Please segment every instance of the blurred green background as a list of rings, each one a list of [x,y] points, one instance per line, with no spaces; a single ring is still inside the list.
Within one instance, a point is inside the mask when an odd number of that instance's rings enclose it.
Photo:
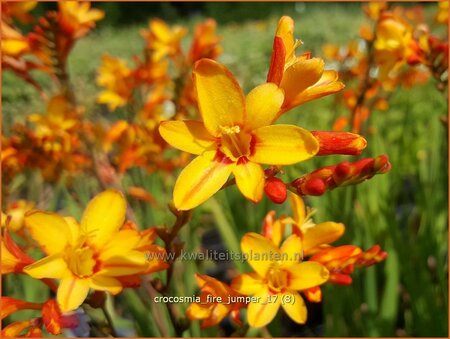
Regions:
[[[352,243],[365,249],[379,243],[389,256],[384,263],[355,272],[352,286],[325,286],[322,307],[310,309],[310,320],[305,327],[291,329],[282,314],[268,327],[271,335],[334,336],[448,336],[448,129],[438,119],[448,112],[446,97],[437,91],[432,78],[427,84],[397,91],[391,96],[389,109],[385,112],[375,111],[371,119],[374,132],[367,136],[368,146],[362,156],[369,157],[387,153],[393,166],[390,172],[355,187],[340,188],[321,197],[307,198],[308,203],[319,210],[314,217],[316,222],[331,220],[346,223],[346,234],[337,244]],[[90,115],[101,110],[94,102],[99,89],[94,81],[103,52],[131,61],[133,55],[141,53],[144,43],[138,31],[146,27],[148,18],[159,17],[173,24],[186,25],[192,34],[192,27],[206,17],[213,17],[218,23],[218,34],[222,36],[223,55],[218,59],[234,73],[246,91],[265,81],[276,24],[281,15],[289,15],[295,19],[295,36],[304,42],[297,53],[308,51],[321,58],[323,43],[346,44],[349,40],[357,38],[360,25],[367,21],[359,3],[133,3],[97,3],[93,6],[106,10],[106,17],[90,35],[78,42],[69,58],[69,70],[76,94]],[[233,187],[223,191],[195,211],[192,221],[182,231],[180,236],[186,244],[186,250],[200,250],[202,237],[209,230],[218,229],[226,248],[238,251],[240,236],[249,231],[260,231],[264,215],[273,208],[279,213],[290,214],[289,204],[275,205],[265,198],[257,207],[247,201]],[[116,324],[122,326],[124,332],[145,336],[160,336],[153,323],[151,312],[159,311],[167,318],[166,310],[152,304],[144,289],[126,290],[118,299],[115,308],[110,305]],[[151,209],[143,203],[130,200],[142,228],[163,223],[171,224],[172,219],[164,206],[170,199],[175,176],[170,178],[160,174],[149,175],[139,169],[131,169],[124,179],[125,187],[133,185],[142,186],[159,199],[160,207]],[[45,106],[33,88],[8,72],[2,72],[3,133],[7,134],[11,123],[24,120],[25,115],[45,111]],[[346,114],[345,108],[334,105],[332,96],[303,105],[287,113],[279,122],[292,122],[311,130],[330,130],[336,114]],[[172,295],[191,295],[198,291],[192,275],[196,272],[221,270],[210,262],[177,262]],[[7,276],[4,294],[39,301],[46,299],[46,286],[27,278]],[[49,210],[64,209],[67,213],[79,218],[83,209],[61,182],[45,206]],[[293,179],[320,166],[331,165],[351,158],[338,156],[315,159],[286,169],[285,178]],[[16,179],[18,197],[34,200],[46,186],[34,175]],[[99,190],[93,179],[79,178],[72,188],[85,204]],[[214,330],[200,331],[198,324],[194,324],[187,334],[195,336],[215,335]],[[438,5],[426,4],[427,22],[431,22]],[[45,76],[37,75],[49,93],[55,90]],[[33,14],[54,7],[55,3],[40,3]],[[246,264],[236,263],[237,268],[249,269]],[[137,332],[132,331],[133,323],[137,324]],[[262,335],[257,330],[248,335]],[[190,36],[185,41],[186,48],[189,44]]]

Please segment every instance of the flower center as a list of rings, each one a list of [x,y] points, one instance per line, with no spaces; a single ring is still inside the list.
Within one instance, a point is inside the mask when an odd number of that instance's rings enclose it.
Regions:
[[[220,145],[220,150],[228,157],[235,161],[237,161],[240,157],[244,156],[248,156],[250,152],[250,146],[251,136],[248,132],[241,131],[240,126],[232,126],[220,127],[222,133]]]
[[[288,274],[289,273],[284,270],[277,267],[273,267],[268,270],[267,277],[268,285],[271,291],[276,292],[282,292],[282,290],[286,288],[288,283]]]
[[[81,278],[91,276],[94,272],[94,268],[96,265],[96,261],[94,258],[94,252],[91,248],[87,247],[83,247],[74,249],[67,254],[66,259],[67,264],[70,271],[75,275]]]

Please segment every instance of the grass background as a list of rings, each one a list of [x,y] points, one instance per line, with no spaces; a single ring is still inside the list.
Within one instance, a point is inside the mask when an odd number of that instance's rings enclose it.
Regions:
[[[448,336],[448,161],[447,130],[438,119],[448,111],[445,95],[437,91],[431,79],[426,85],[398,90],[391,98],[389,111],[383,112],[375,111],[372,118],[373,133],[367,136],[369,144],[363,155],[367,157],[387,153],[393,166],[391,172],[358,186],[339,189],[320,197],[309,198],[308,203],[318,209],[315,222],[330,220],[346,223],[346,234],[337,244],[351,243],[367,249],[376,242],[389,252],[388,260],[376,266],[355,272],[352,286],[325,286],[322,309],[310,309],[310,321],[305,327],[291,328],[281,313],[268,329],[273,336],[294,334],[306,336],[321,334],[330,336]],[[296,21],[295,36],[304,41],[301,51],[312,51],[315,56],[322,56],[321,45],[329,42],[343,44],[357,37],[359,27],[365,20],[360,4],[314,3],[280,3],[269,6],[263,3],[208,3],[201,8],[187,7],[182,12],[169,4],[150,6],[139,12],[145,19],[157,15],[170,22],[185,25],[190,29],[207,15],[218,20],[218,32],[223,38],[223,53],[219,60],[232,70],[246,91],[265,81],[270,57],[273,35],[279,16],[286,13]],[[104,7],[108,19],[88,36],[78,42],[69,58],[69,71],[77,96],[90,115],[102,111],[94,102],[99,89],[94,82],[103,52],[131,61],[132,55],[141,53],[144,43],[138,31],[147,26],[145,21],[123,20],[123,13],[111,4],[97,4]],[[240,236],[249,231],[260,232],[262,219],[267,211],[274,209],[281,213],[290,213],[288,203],[278,207],[265,198],[257,208],[241,196],[234,187],[222,192],[196,210],[192,220],[179,235],[186,244],[186,250],[199,251],[201,239],[209,229],[218,229],[226,248],[238,251]],[[165,307],[153,304],[144,289],[126,291],[108,304],[117,326],[123,335],[161,336],[153,322],[155,311],[167,319]],[[124,186],[141,185],[157,197],[162,208],[151,207],[130,199],[141,227],[173,222],[164,206],[170,199],[174,178],[159,174],[148,175],[135,167],[124,178]],[[5,71],[2,75],[3,133],[7,134],[11,123],[21,121],[28,114],[45,111],[45,105],[30,86]],[[333,98],[328,97],[304,105],[287,113],[280,121],[295,123],[311,130],[330,130],[334,111],[345,113],[343,107],[334,107]],[[216,272],[222,269],[211,262],[177,262],[172,295],[191,295],[198,291],[192,276],[196,272]],[[7,276],[4,280],[4,294],[42,302],[49,295],[46,287],[39,282],[25,277]],[[49,199],[42,208],[64,211],[79,218],[84,206],[74,201],[63,182],[53,188]],[[17,197],[36,199],[45,186],[36,174],[28,174],[15,180]],[[343,161],[346,157],[334,156],[314,159],[288,169],[284,178],[293,179],[315,168]],[[92,178],[78,178],[72,188],[85,204],[99,189]],[[215,330],[200,331],[198,324],[193,324],[186,334],[196,336],[215,336]],[[36,74],[48,92],[56,91],[44,76]],[[437,6],[429,3],[426,14],[430,20]],[[10,320],[25,318],[32,313],[23,312]],[[238,269],[250,270],[246,264],[236,263]],[[265,335],[253,330],[249,335]],[[189,37],[185,42],[185,47],[189,46]],[[188,305],[179,305],[181,311]]]

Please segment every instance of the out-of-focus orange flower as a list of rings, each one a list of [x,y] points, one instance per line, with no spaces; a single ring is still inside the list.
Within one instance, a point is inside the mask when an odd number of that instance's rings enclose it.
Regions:
[[[28,42],[26,38],[17,30],[12,27],[2,20],[1,23],[1,36],[2,48],[1,46],[2,54],[2,60],[4,56],[17,57],[29,51],[30,47]]]
[[[22,251],[18,245],[14,242],[10,235],[8,231],[8,222],[9,217],[6,222],[6,226],[3,231],[1,242],[1,274],[14,273],[22,273],[24,267],[34,262],[34,260]]]
[[[149,23],[149,30],[144,30],[140,32],[146,41],[147,47],[151,52],[152,57],[156,62],[167,56],[173,57],[181,52],[181,46],[180,42],[187,32],[186,28],[179,26],[169,27],[163,20],[157,19],[152,19]]]
[[[448,24],[449,16],[449,1],[447,0],[440,0],[438,3],[438,11],[435,18],[436,22],[443,24]]]
[[[20,1],[14,2],[10,1],[1,3],[2,16],[5,20],[9,20],[12,18],[18,19],[21,23],[30,23],[35,19],[28,13],[35,8],[37,4],[37,1]]]
[[[237,324],[241,324],[239,317],[239,310],[245,306],[245,303],[239,302],[229,302],[230,298],[236,298],[240,295],[226,284],[214,278],[204,275],[196,274],[195,277],[200,290],[200,303],[192,303],[185,312],[190,320],[202,320],[201,327],[205,328],[217,325],[229,314],[231,314],[232,318]]]
[[[27,201],[22,199],[17,201],[11,202],[8,205],[6,209],[5,218],[2,212],[2,227],[8,226],[9,230],[16,232],[20,230],[23,226],[24,219],[25,213],[32,209],[35,205],[34,202]],[[7,219],[6,215],[12,217],[8,225],[5,219]]]
[[[189,52],[188,57],[190,64],[194,64],[198,60],[203,58],[216,59],[222,53],[222,49],[219,45],[221,38],[216,35],[216,21],[210,18],[204,22],[197,25],[194,33],[194,37]]]
[[[104,11],[97,9],[91,9],[91,4],[87,1],[80,2],[76,1],[58,1],[59,10],[60,24],[65,33],[70,35],[74,38],[77,39],[87,34],[95,26],[95,22],[104,18]]]
[[[385,12],[378,22],[376,28],[376,35],[374,43],[375,55],[375,60],[380,68],[380,79],[384,79],[388,77],[390,72],[396,70],[403,64],[407,62],[409,58],[415,58],[415,45],[416,43],[413,38],[413,31],[411,26],[404,20],[400,17],[396,16],[391,13]]]
[[[128,230],[119,230],[124,221],[126,209],[126,202],[121,193],[113,190],[108,190],[97,195],[88,205],[79,224],[71,217],[62,217],[57,214],[38,211],[29,212],[25,218],[25,224],[32,237],[41,247],[47,256],[24,268],[24,272],[37,279],[47,278],[61,280],[57,292],[57,300],[62,313],[73,310],[81,305],[87,296],[90,289],[105,291],[116,294],[122,290],[123,286],[117,277],[146,272],[148,266],[145,257],[136,247],[141,239],[135,232]]]
[[[239,85],[232,74],[223,66],[209,59],[202,59],[196,63],[193,74],[203,122],[193,121],[166,121],[161,123],[159,130],[163,138],[174,147],[198,156],[182,172],[178,178],[174,190],[174,205],[181,210],[192,209],[205,201],[213,195],[224,185],[230,174],[234,174],[238,188],[245,197],[254,202],[261,201],[265,178],[261,164],[289,165],[314,157],[318,150],[318,142],[307,130],[291,125],[272,125],[280,110],[284,98],[282,90],[272,83],[263,84],[252,90],[245,98]]]
[[[296,235],[292,235],[286,239],[279,249],[272,241],[256,233],[247,233],[241,240],[242,252],[247,256],[248,262],[255,272],[240,275],[232,281],[232,288],[244,295],[254,296],[254,300],[249,303],[247,312],[248,324],[253,327],[261,327],[270,323],[273,319],[281,306],[293,321],[299,323],[305,323],[307,318],[307,311],[304,301],[299,292],[321,285],[328,280],[329,272],[325,267],[317,262],[301,262],[303,248],[301,239]]]
[[[294,23],[293,19],[287,16],[283,16],[279,21],[274,41],[272,56],[271,62],[267,78],[267,82],[273,82],[284,90],[285,96],[283,104],[283,112],[309,101],[340,91],[344,86],[338,79],[338,73],[333,70],[324,70],[325,65],[323,60],[319,58],[311,58],[310,52],[297,57],[294,50],[301,44],[301,40],[294,40],[293,34],[294,28]]]
[[[14,322],[3,328],[0,333],[1,337],[13,338],[20,337],[42,337],[42,332],[40,328],[40,319],[34,318],[35,319],[26,320],[22,321]]]
[[[382,12],[386,10],[387,10],[388,6],[386,2],[371,2],[364,5],[363,8],[364,13],[368,16],[371,20],[376,21],[380,18]]]
[[[99,68],[96,80],[98,85],[106,89],[100,93],[97,98],[97,102],[101,104],[107,104],[110,111],[113,111],[129,102],[133,93],[134,85],[131,68],[130,70],[124,60],[106,54],[102,56],[102,62]]]
[[[38,303],[29,302],[22,300],[6,296],[2,296],[0,299],[0,306],[1,304],[0,313],[0,320],[2,320],[13,313],[19,310],[29,309],[34,310],[39,310],[42,308],[42,304]]]

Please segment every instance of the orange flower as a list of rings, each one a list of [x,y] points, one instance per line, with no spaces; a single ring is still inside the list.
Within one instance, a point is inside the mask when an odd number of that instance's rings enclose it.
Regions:
[[[293,34],[294,28],[294,20],[288,16],[284,16],[279,20],[274,42],[271,62],[267,78],[267,82],[273,82],[284,90],[285,96],[282,108],[280,114],[306,102],[340,91],[345,86],[340,82],[338,82],[338,75],[336,71],[330,70],[324,70],[324,61],[319,58],[311,58],[310,54],[306,53],[298,57],[295,54],[295,49],[301,44],[301,40],[294,40]]]
[[[63,29],[65,33],[70,35],[76,39],[85,35],[95,26],[95,22],[104,18],[104,11],[97,9],[91,9],[91,3],[86,1],[81,2],[75,1],[59,1],[58,3],[59,9],[60,25]]]
[[[241,302],[229,302],[230,298],[235,298],[241,295],[222,282],[206,275],[195,274],[195,278],[200,289],[200,303],[192,303],[185,312],[190,320],[202,320],[201,328],[205,328],[217,325],[229,314],[231,314],[233,319],[236,323],[240,324],[239,314],[239,310],[245,306],[245,304]]]
[[[174,203],[177,209],[184,210],[192,209],[205,201],[213,195],[224,185],[230,174],[234,174],[238,188],[245,197],[256,203],[262,199],[265,177],[261,164],[287,165],[296,163],[313,157],[318,151],[318,142],[307,130],[291,125],[272,125],[280,110],[284,98],[282,90],[270,83],[261,85],[252,90],[245,98],[239,85],[231,73],[223,66],[210,59],[202,59],[196,63],[193,74],[201,114],[204,122],[192,121],[170,121],[162,122],[159,129],[160,134],[170,145],[181,150],[198,155],[180,174],[174,187]]]
[[[194,36],[188,56],[190,64],[194,64],[198,60],[203,58],[216,59],[222,53],[222,49],[219,45],[221,38],[216,35],[216,21],[213,19],[208,19],[202,23],[197,25],[194,34]]]

